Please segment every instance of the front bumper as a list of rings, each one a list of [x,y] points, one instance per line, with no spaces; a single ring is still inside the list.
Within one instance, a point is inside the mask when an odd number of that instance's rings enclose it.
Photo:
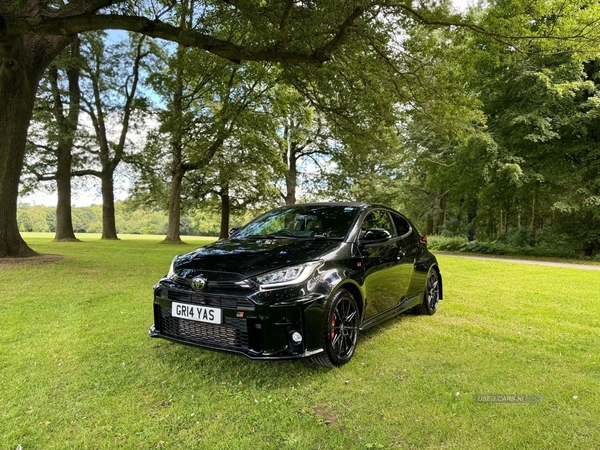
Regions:
[[[163,279],[154,287],[154,324],[149,331],[150,336],[162,338],[176,342],[209,349],[242,354],[252,359],[291,359],[307,357],[322,352],[321,342],[325,295],[313,293],[306,296],[306,290],[298,287],[291,287],[267,291],[246,290],[242,289],[218,290],[197,292],[188,287]],[[215,324],[195,321],[174,317],[171,313],[172,302],[202,305],[219,308],[222,312],[222,324]],[[299,332],[302,336],[302,341],[298,344],[291,339],[294,332]]]

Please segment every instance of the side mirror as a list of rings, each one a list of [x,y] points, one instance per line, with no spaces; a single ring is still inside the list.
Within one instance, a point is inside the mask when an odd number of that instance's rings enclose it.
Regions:
[[[373,228],[366,231],[361,239],[360,238],[361,243],[376,242],[388,240],[392,237],[390,233],[386,230],[382,228]]]
[[[236,233],[237,233],[237,231],[242,227],[234,227],[230,229],[228,233],[228,236],[231,237]]]

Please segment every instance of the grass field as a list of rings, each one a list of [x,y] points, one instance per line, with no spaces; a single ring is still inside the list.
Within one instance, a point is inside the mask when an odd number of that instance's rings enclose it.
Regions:
[[[445,284],[445,299],[433,318],[406,314],[362,335],[353,361],[340,369],[319,368],[306,361],[260,362],[148,338],[147,330],[152,322],[152,286],[167,270],[172,257],[207,241],[189,238],[190,245],[159,245],[159,237],[127,237],[121,241],[103,242],[88,235],[83,243],[51,243],[51,235],[25,234],[25,239],[38,252],[64,254],[61,262],[14,267],[0,264],[0,417],[0,449],[118,449],[243,449],[368,449],[372,448],[433,449],[600,448],[600,272],[463,259],[444,255],[439,258]],[[541,403],[488,403],[477,401],[477,394],[517,394],[541,396]]]

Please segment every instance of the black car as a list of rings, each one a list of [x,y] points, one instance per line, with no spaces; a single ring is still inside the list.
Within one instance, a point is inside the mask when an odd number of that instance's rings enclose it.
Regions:
[[[278,359],[312,357],[318,364],[339,366],[349,361],[354,353],[359,332],[412,308],[420,314],[434,315],[442,298],[442,279],[436,258],[427,250],[426,241],[403,215],[387,207],[362,203],[313,203],[279,207],[261,215],[242,228],[232,230],[230,237],[174,258],[169,273],[154,286],[154,324],[150,329],[150,335],[201,347],[240,353],[254,359]]]

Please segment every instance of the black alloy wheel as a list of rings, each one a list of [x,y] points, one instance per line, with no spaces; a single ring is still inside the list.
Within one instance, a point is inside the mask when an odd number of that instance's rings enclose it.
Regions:
[[[416,307],[416,311],[420,314],[425,315],[433,315],[437,311],[440,298],[440,290],[439,277],[437,271],[433,268],[431,268],[428,275],[423,297],[422,303]]]
[[[330,305],[324,326],[323,341],[323,346],[324,352],[314,356],[313,361],[320,365],[327,366],[340,366],[348,362],[353,356],[356,346],[359,330],[359,310],[354,296],[348,290],[342,289],[335,294],[335,295]]]

